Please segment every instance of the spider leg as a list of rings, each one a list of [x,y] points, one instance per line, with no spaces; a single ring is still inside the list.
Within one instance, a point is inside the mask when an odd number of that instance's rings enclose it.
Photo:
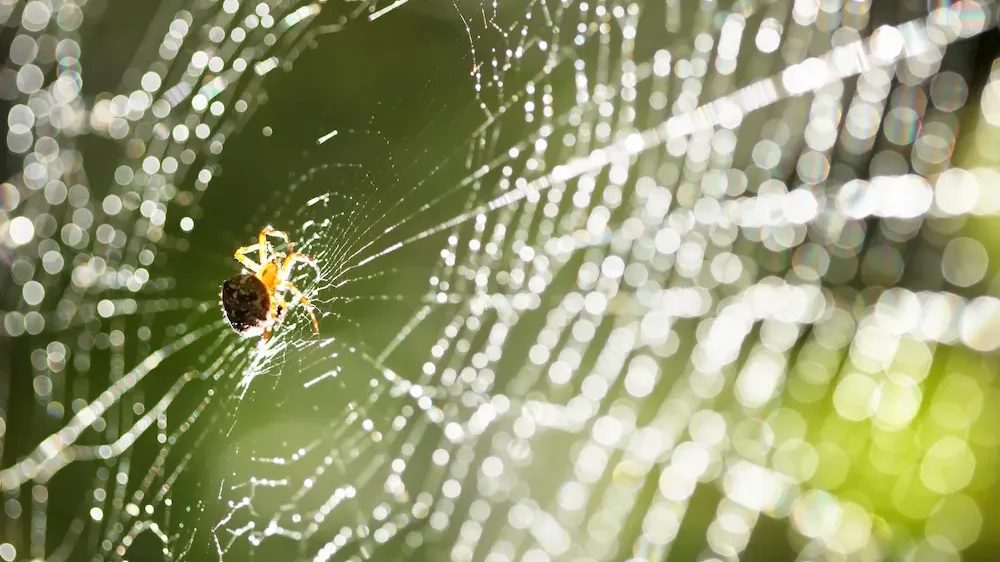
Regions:
[[[280,295],[275,293],[271,297],[269,311],[265,329],[261,339],[261,346],[264,342],[268,341],[278,321],[279,307],[287,311],[288,305]]]
[[[260,259],[261,263],[266,263],[268,260],[265,250],[269,248],[266,238],[270,235],[271,236],[283,239],[288,247],[290,254],[292,251],[291,242],[286,232],[274,229],[271,225],[267,225],[258,233],[258,243],[260,247]]]
[[[292,293],[295,298],[304,306],[311,319],[315,333],[319,333],[318,322],[314,312],[314,308],[312,304],[295,285],[286,281],[282,281],[278,289],[287,290]]]
[[[257,273],[261,268],[261,266],[250,259],[247,254],[257,249],[257,245],[251,245],[238,248],[234,253],[234,258],[252,272]]]
[[[284,259],[279,270],[278,277],[280,282],[287,282],[290,276],[294,264],[299,262],[308,264],[316,270],[318,278],[320,274],[316,261],[309,256],[301,253],[295,252],[290,249],[288,254]]]

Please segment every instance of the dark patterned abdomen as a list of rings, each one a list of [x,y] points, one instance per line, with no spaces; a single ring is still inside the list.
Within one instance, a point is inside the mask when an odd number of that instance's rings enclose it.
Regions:
[[[222,307],[225,315],[233,330],[245,336],[255,335],[263,332],[270,305],[270,299],[265,285],[253,275],[241,273],[232,276],[224,281],[221,292]]]

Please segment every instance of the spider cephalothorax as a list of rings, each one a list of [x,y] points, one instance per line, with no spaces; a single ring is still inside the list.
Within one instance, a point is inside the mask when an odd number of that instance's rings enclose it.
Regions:
[[[304,306],[312,321],[314,331],[318,333],[318,323],[311,303],[289,279],[294,263],[303,262],[315,266],[314,260],[307,255],[295,252],[287,234],[268,226],[259,232],[257,244],[236,249],[234,257],[248,270],[225,279],[221,289],[221,299],[224,314],[232,329],[244,337],[262,336],[266,342],[275,326],[282,318],[289,307],[283,297],[284,292],[289,292]],[[266,239],[268,235],[283,238],[288,248],[287,254],[276,254]],[[259,264],[250,259],[246,254],[258,250]]]

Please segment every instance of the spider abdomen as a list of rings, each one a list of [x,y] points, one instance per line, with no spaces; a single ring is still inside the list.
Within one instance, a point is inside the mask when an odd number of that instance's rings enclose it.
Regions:
[[[264,283],[254,275],[244,273],[240,273],[227,278],[222,285],[221,294],[222,307],[227,320],[234,331],[245,337],[262,334],[267,323],[271,303],[269,293]]]

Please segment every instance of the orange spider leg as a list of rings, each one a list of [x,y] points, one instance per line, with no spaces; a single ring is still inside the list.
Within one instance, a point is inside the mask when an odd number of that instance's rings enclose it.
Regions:
[[[257,249],[258,245],[251,245],[238,248],[234,253],[234,258],[250,271],[254,273],[258,272],[261,269],[262,265],[255,263],[248,257],[247,254]]]
[[[279,306],[287,311],[288,305],[281,296],[275,293],[271,295],[269,311],[265,329],[261,339],[261,345],[269,339],[277,321]]]
[[[304,296],[298,288],[294,284],[284,281],[279,284],[279,289],[286,290],[292,293],[295,297],[305,308],[311,319],[315,333],[319,333],[318,321],[314,313],[314,308],[308,298]]]
[[[291,245],[289,245],[289,253],[284,259],[280,267],[278,274],[279,282],[285,282],[289,279],[293,265],[298,262],[310,264],[318,272],[316,260],[307,255],[293,251]]]
[[[279,231],[268,225],[261,230],[258,235],[259,254],[261,264],[267,263],[267,249],[269,245],[266,239],[268,235],[283,239],[289,248],[289,252],[291,253],[291,243],[287,234],[283,231]]]

